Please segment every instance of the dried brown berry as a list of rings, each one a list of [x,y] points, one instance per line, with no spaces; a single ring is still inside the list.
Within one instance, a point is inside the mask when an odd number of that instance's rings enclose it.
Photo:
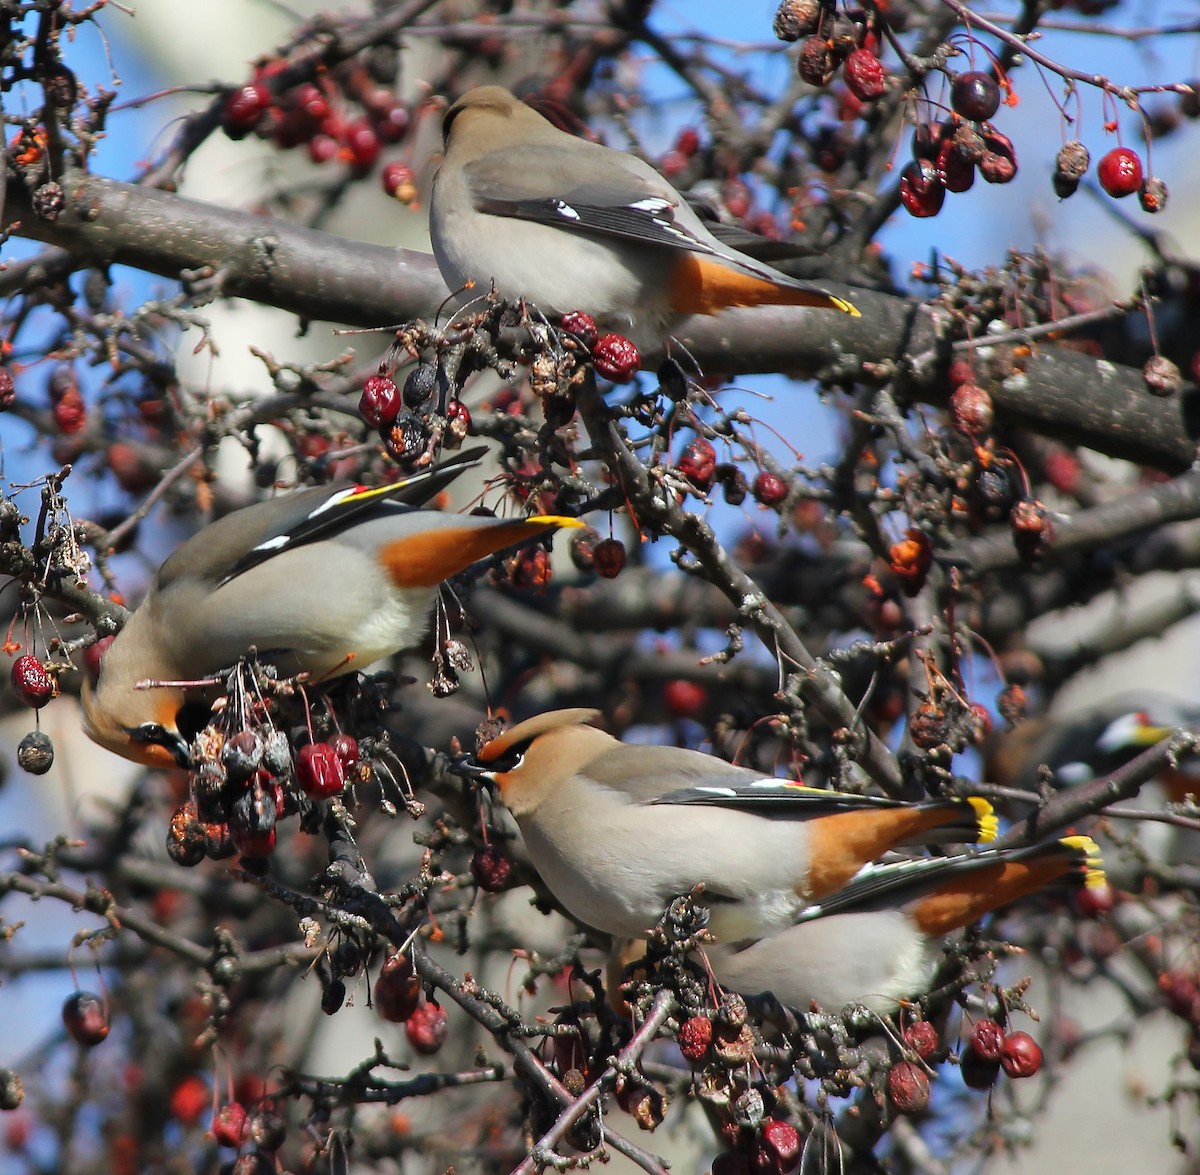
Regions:
[[[624,568],[627,557],[624,543],[614,538],[606,538],[597,543],[593,550],[593,568],[596,574],[604,578],[616,578]]]
[[[470,871],[479,888],[487,892],[500,892],[506,887],[512,871],[512,862],[496,845],[489,844],[481,847],[474,854],[470,863]]]
[[[951,395],[950,403],[951,415],[955,425],[964,431],[974,435],[989,432],[994,421],[994,410],[992,398],[986,390],[973,383],[963,383]]]
[[[23,736],[18,745],[17,754],[17,763],[28,773],[37,776],[46,774],[54,763],[54,748],[51,738],[37,729]]]
[[[5,1068],[0,1068],[0,1111],[11,1111],[20,1106],[24,1099],[24,1090],[23,1081],[19,1073],[11,1069]]]
[[[1162,211],[1166,206],[1168,198],[1168,191],[1164,181],[1157,177],[1146,177],[1139,189],[1139,204],[1146,213],[1154,214]]]
[[[837,64],[831,42],[823,36],[811,36],[805,40],[798,57],[797,68],[800,77],[806,82],[816,87],[823,88],[829,83],[835,72]]]
[[[409,372],[404,381],[402,396],[405,407],[414,410],[420,408],[429,401],[438,388],[438,371],[435,365],[427,363],[419,363]]]
[[[1183,388],[1183,377],[1177,365],[1167,357],[1155,355],[1147,360],[1143,368],[1143,375],[1147,389],[1153,395],[1165,397],[1175,394]]]
[[[819,24],[821,11],[819,0],[781,0],[773,21],[773,32],[778,39],[789,42],[793,42],[816,31]]]
[[[589,525],[575,530],[572,534],[568,547],[571,560],[575,567],[581,571],[591,571],[594,567],[594,556],[595,548],[601,540],[598,532]]]

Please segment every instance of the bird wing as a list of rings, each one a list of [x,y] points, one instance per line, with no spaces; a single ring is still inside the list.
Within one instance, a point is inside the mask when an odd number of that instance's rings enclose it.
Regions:
[[[436,466],[429,467],[388,485],[372,488],[343,484],[298,491],[241,510],[217,520],[168,558],[158,573],[158,589],[163,591],[181,579],[193,579],[220,587],[274,556],[340,532],[382,510],[417,508],[430,500],[467,467],[478,462],[487,450],[478,446]]]
[[[584,154],[587,166],[581,167],[579,153],[572,154],[570,171],[564,165],[559,147],[525,143],[475,160],[463,168],[474,207],[480,212],[546,224],[567,230],[601,235],[680,250],[725,256],[721,250],[684,222],[699,219],[688,209],[680,210],[680,198],[650,168],[648,176],[608,149],[596,148],[602,155]],[[580,171],[595,173],[580,180]]]
[[[737,776],[714,778],[692,786],[665,793],[653,802],[662,804],[707,805],[768,814],[801,811],[815,815],[866,809],[891,809],[908,806],[903,802],[885,797],[840,792],[773,777],[743,779]]]

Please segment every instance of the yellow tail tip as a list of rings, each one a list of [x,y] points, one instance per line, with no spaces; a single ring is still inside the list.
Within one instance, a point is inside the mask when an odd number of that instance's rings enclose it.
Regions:
[[[1073,835],[1061,839],[1059,843],[1075,850],[1084,856],[1086,869],[1084,883],[1086,888],[1097,888],[1107,884],[1107,879],[1104,871],[1101,851],[1098,844],[1088,835]]]
[[[860,311],[850,302],[835,296],[830,295],[831,302],[835,308],[853,317],[857,318],[861,317]]]
[[[998,819],[990,802],[982,797],[970,796],[965,799],[975,812],[979,829],[977,842],[981,844],[991,843],[998,836]]]
[[[534,515],[522,520],[527,524],[546,527],[554,527],[568,529],[584,528],[587,524],[581,519],[567,516],[545,515]]]

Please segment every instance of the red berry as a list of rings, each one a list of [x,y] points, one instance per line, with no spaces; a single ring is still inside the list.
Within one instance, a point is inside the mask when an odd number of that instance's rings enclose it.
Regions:
[[[223,1104],[214,1115],[211,1128],[213,1136],[218,1145],[234,1148],[240,1147],[247,1137],[248,1133],[247,1113],[243,1105],[236,1101]]]
[[[924,584],[933,559],[933,549],[931,541],[925,532],[916,527],[907,529],[905,538],[892,545],[889,552],[890,568],[900,581],[900,586],[907,596],[915,596]]]
[[[985,1090],[993,1086],[1000,1067],[998,1060],[989,1060],[982,1057],[972,1048],[969,1047],[962,1052],[960,1059],[960,1071],[964,1084],[973,1089]]]
[[[315,164],[320,165],[328,162],[337,156],[339,149],[338,141],[331,136],[323,133],[315,135],[309,140],[307,149],[310,160]]]
[[[843,75],[848,89],[857,98],[864,102],[873,100],[881,96],[886,90],[886,71],[876,55],[868,49],[859,47],[850,52],[843,65]]]
[[[674,149],[685,157],[690,157],[696,154],[700,146],[700,140],[698,132],[694,128],[688,127],[681,130],[677,137]]]
[[[955,112],[972,121],[983,121],[992,117],[999,108],[1001,97],[1000,87],[991,74],[981,71],[973,70],[961,74],[954,78],[951,87],[951,103]]]
[[[685,1021],[680,1027],[677,1039],[677,1043],[682,1055],[689,1061],[702,1061],[706,1055],[712,1041],[713,1029],[711,1020],[706,1016],[693,1016]]]
[[[903,1114],[920,1114],[928,1108],[930,1097],[930,1083],[928,1075],[922,1067],[907,1061],[899,1061],[889,1070],[887,1080],[887,1092],[890,1101],[897,1112]]]
[[[779,475],[768,470],[762,470],[757,474],[752,485],[752,494],[759,503],[766,506],[773,507],[780,505],[788,496],[789,488],[786,480]]]
[[[1145,212],[1153,214],[1160,212],[1165,208],[1168,197],[1168,191],[1164,181],[1157,177],[1146,177],[1139,189],[1139,203]]]
[[[935,165],[924,160],[914,160],[907,164],[901,173],[900,186],[900,199],[906,210],[914,217],[925,218],[936,216],[943,204],[946,190],[944,182]]]
[[[627,338],[619,334],[611,333],[600,337],[592,349],[593,361],[596,372],[605,378],[616,383],[629,382],[637,372],[641,361],[637,347]]]
[[[391,424],[399,413],[402,403],[401,394],[395,382],[384,375],[375,375],[365,379],[359,405],[359,412],[365,422],[373,427],[380,427]]]
[[[385,108],[375,113],[375,126],[379,137],[384,143],[393,144],[402,140],[407,133],[411,120],[408,108],[402,101],[392,99]]]
[[[487,892],[501,892],[506,886],[512,871],[512,862],[497,846],[489,844],[482,847],[475,852],[470,863],[470,871],[479,888]]]
[[[721,198],[730,216],[738,220],[742,219],[748,214],[752,201],[752,193],[748,185],[744,180],[735,177],[725,181],[721,189]]]
[[[63,397],[55,402],[52,409],[52,414],[59,431],[65,435],[72,435],[82,430],[86,426],[87,414],[86,407],[82,396],[77,389],[70,389]]]
[[[67,1032],[76,1042],[89,1048],[97,1045],[108,1037],[110,1028],[108,1014],[102,998],[94,993],[75,991],[65,1001],[62,1008],[62,1019]]]
[[[345,128],[343,142],[348,153],[350,163],[356,170],[365,171],[375,164],[381,151],[381,143],[373,125],[365,117],[350,121]]]
[[[1159,975],[1157,985],[1167,1007],[1175,1014],[1185,1018],[1190,1017],[1192,1008],[1200,992],[1197,987],[1196,978],[1192,973],[1181,970],[1169,970]]]
[[[25,704],[34,709],[40,709],[53,698],[55,690],[53,680],[39,660],[30,654],[22,654],[13,662],[10,675],[13,689]]]
[[[302,115],[313,123],[319,125],[331,112],[329,101],[323,92],[313,83],[303,83],[288,95],[288,107]]]
[[[1023,1031],[1017,1031],[1006,1036],[1000,1059],[1001,1066],[1010,1078],[1024,1078],[1034,1075],[1040,1070],[1043,1060],[1043,1052],[1031,1035]]]
[[[240,138],[255,128],[271,104],[271,92],[264,84],[254,82],[242,86],[228,93],[222,108],[222,125],[227,135],[232,138]]]
[[[626,552],[624,544],[619,540],[607,537],[596,544],[592,552],[593,568],[596,574],[604,578],[616,578],[626,565]]]
[[[591,315],[581,311],[570,311],[563,315],[561,321],[561,329],[566,333],[573,335],[586,347],[590,350],[595,347],[599,335],[596,321]]]
[[[345,781],[344,767],[333,747],[326,743],[313,743],[300,748],[296,760],[296,779],[301,788],[312,800],[321,800],[340,793],[343,789]]]
[[[417,1007],[421,996],[422,984],[415,974],[410,957],[402,952],[397,952],[384,962],[374,988],[374,1002],[376,1010],[383,1019],[397,1023],[406,1021]]]
[[[1108,882],[1093,886],[1089,885],[1072,892],[1071,898],[1073,907],[1080,916],[1086,918],[1096,918],[1111,911],[1115,903],[1115,892]]]
[[[975,166],[961,151],[952,140],[943,144],[936,159],[936,169],[948,192],[958,193],[965,192],[973,186],[975,175]]]
[[[970,1037],[970,1046],[981,1058],[991,1061],[999,1060],[1004,1040],[1004,1032],[1000,1025],[991,1019],[982,1019],[975,1024]]]
[[[336,736],[329,742],[347,772],[353,769],[359,761],[359,745],[357,739],[350,735],[342,733]]]
[[[418,1006],[405,1022],[405,1031],[410,1044],[415,1051],[423,1055],[432,1055],[438,1052],[447,1039],[448,1031],[447,1017],[444,1009],[436,1004],[427,1002]]]
[[[762,1142],[772,1161],[773,1171],[789,1172],[798,1165],[800,1158],[800,1136],[795,1127],[790,1123],[775,1119],[766,1119],[762,1127]]]
[[[382,185],[387,194],[405,204],[414,204],[418,194],[413,171],[408,165],[400,162],[390,162],[383,169],[381,176]]]
[[[1103,156],[1098,165],[1097,174],[1101,186],[1111,197],[1122,198],[1137,192],[1142,183],[1143,177],[1142,165],[1138,154],[1130,148],[1116,147]]]
[[[712,483],[716,467],[716,452],[713,446],[707,439],[701,437],[693,440],[685,448],[678,462],[679,472],[700,489],[707,489]]]
[[[211,1103],[211,1094],[208,1087],[202,1078],[194,1074],[183,1078],[171,1093],[170,1106],[172,1117],[184,1126],[191,1126],[199,1122],[205,1111]]]
[[[242,857],[268,857],[274,852],[277,842],[277,828],[273,825],[265,831],[243,829],[230,824],[230,832],[235,850]]]
[[[663,700],[666,708],[672,717],[695,719],[704,709],[708,701],[708,692],[702,684],[684,679],[674,679],[665,683],[663,689]]]
[[[905,1045],[914,1051],[918,1057],[925,1059],[932,1055],[938,1049],[940,1042],[938,1032],[932,1023],[924,1020],[912,1023],[905,1031],[903,1037]]]
[[[970,434],[985,433],[990,429],[994,420],[994,411],[992,398],[986,390],[972,383],[962,383],[952,394],[950,400],[951,415],[956,426]]]

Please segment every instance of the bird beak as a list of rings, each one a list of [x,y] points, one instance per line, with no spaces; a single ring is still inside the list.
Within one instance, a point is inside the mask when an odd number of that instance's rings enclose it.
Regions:
[[[476,786],[481,785],[490,789],[493,783],[494,772],[492,768],[480,764],[468,755],[461,755],[452,760],[449,769],[451,773]]]

